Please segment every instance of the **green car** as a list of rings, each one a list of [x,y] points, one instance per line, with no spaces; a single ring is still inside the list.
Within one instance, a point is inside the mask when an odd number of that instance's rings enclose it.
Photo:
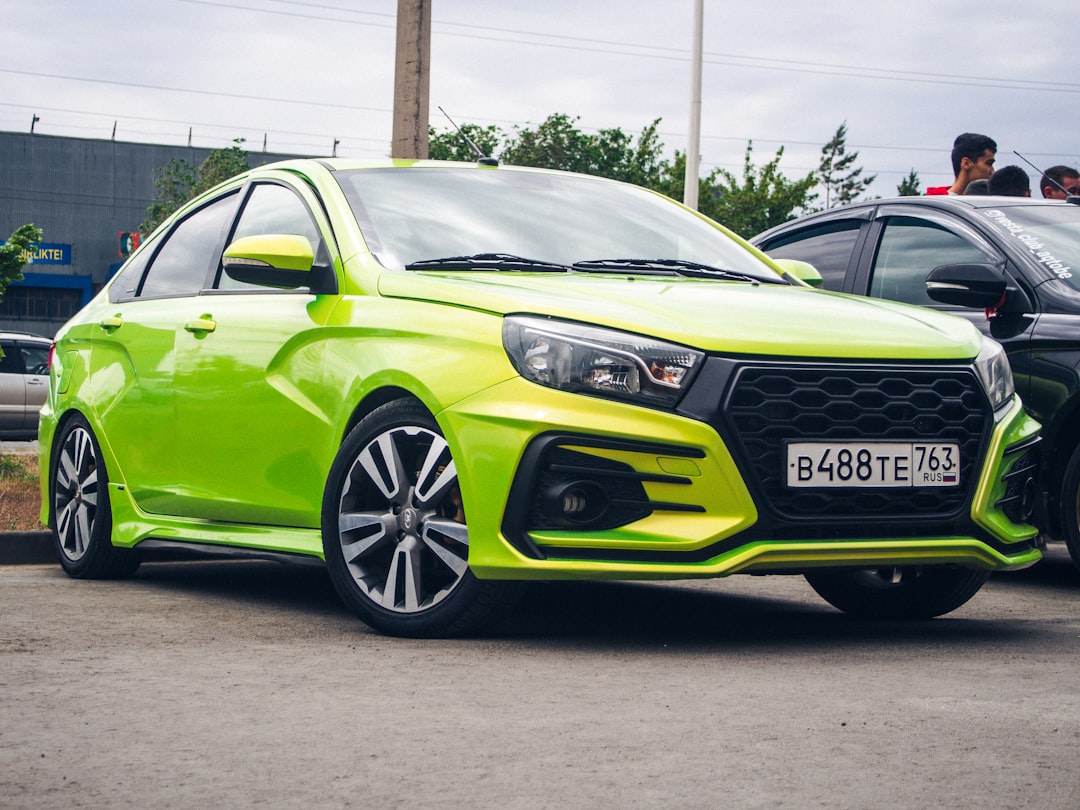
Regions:
[[[394,636],[444,636],[476,632],[508,612],[528,579],[687,579],[735,574],[802,574],[828,602],[852,614],[882,618],[927,618],[955,610],[977,592],[991,571],[1023,568],[1041,558],[1032,516],[1039,426],[1023,413],[1001,348],[962,319],[914,307],[814,290],[806,266],[774,262],[723,228],[661,195],[619,182],[551,171],[438,162],[298,160],[253,169],[193,200],[149,237],[94,300],[58,333],[50,360],[50,394],[41,414],[42,521],[51,527],[62,567],[74,578],[130,576],[147,548],[176,548],[325,564],[341,599],[371,627]]]

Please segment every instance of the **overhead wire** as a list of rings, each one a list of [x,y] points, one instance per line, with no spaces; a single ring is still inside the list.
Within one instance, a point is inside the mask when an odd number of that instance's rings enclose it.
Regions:
[[[948,74],[871,66],[813,62],[779,57],[764,57],[742,54],[706,52],[706,63],[739,67],[878,80],[993,87],[999,89],[1069,93],[1080,93],[1080,82],[1018,80],[1010,78]],[[521,45],[528,45],[639,57],[689,61],[689,55],[685,49],[565,34],[557,34],[434,19],[433,23],[444,35]],[[309,98],[288,98],[96,78],[0,67],[0,73],[65,81],[85,82],[148,90],[371,113],[383,115],[393,113],[390,108],[322,101]],[[257,13],[392,29],[396,28],[396,14],[353,9],[331,4],[296,0],[264,0],[268,3],[300,10],[287,10],[250,6],[222,0],[178,0],[183,3]],[[808,142],[705,134],[704,139],[819,146]],[[856,145],[850,148],[940,152],[940,147]],[[112,119],[155,121],[177,124],[181,122],[86,111],[70,111]],[[275,129],[248,125],[234,129],[280,133]],[[528,122],[484,120],[488,123],[502,123],[517,127]],[[374,138],[355,138],[361,141],[382,143]],[[321,12],[349,15],[326,17]],[[462,116],[463,120],[478,121],[476,117]],[[229,129],[228,125],[202,125]],[[676,133],[665,133],[664,137],[676,137]],[[455,32],[446,28],[468,29]]]

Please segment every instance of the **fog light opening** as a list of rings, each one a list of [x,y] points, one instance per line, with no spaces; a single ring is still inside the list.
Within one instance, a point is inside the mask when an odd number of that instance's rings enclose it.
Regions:
[[[606,515],[609,507],[609,496],[602,486],[593,481],[576,481],[557,484],[548,489],[544,501],[544,511],[554,520],[565,525],[583,527],[600,520]]]
[[[1029,522],[1034,515],[1037,498],[1037,486],[1034,478],[1029,476],[1025,481],[1023,485],[1020,504],[1022,517],[1025,522]]]

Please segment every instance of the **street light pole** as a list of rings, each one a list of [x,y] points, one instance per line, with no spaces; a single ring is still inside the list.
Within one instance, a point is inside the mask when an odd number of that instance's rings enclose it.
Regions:
[[[684,184],[684,204],[696,210],[698,206],[699,186],[698,182],[700,157],[703,36],[703,8],[704,0],[694,0],[694,20],[693,24],[690,120]]]

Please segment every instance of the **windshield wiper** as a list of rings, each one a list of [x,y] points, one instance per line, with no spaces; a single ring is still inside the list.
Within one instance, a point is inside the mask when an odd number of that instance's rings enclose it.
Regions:
[[[629,272],[664,274],[672,274],[700,278],[710,278],[760,283],[787,283],[779,278],[772,279],[765,277],[759,277],[723,268],[719,268],[697,262],[675,259],[601,259],[574,262],[573,269],[586,272]]]
[[[482,253],[473,255],[449,257],[417,261],[405,265],[405,269],[410,271],[431,270],[456,271],[460,270],[469,271],[474,270],[556,272],[568,272],[571,268],[566,265],[508,254],[494,253]]]

